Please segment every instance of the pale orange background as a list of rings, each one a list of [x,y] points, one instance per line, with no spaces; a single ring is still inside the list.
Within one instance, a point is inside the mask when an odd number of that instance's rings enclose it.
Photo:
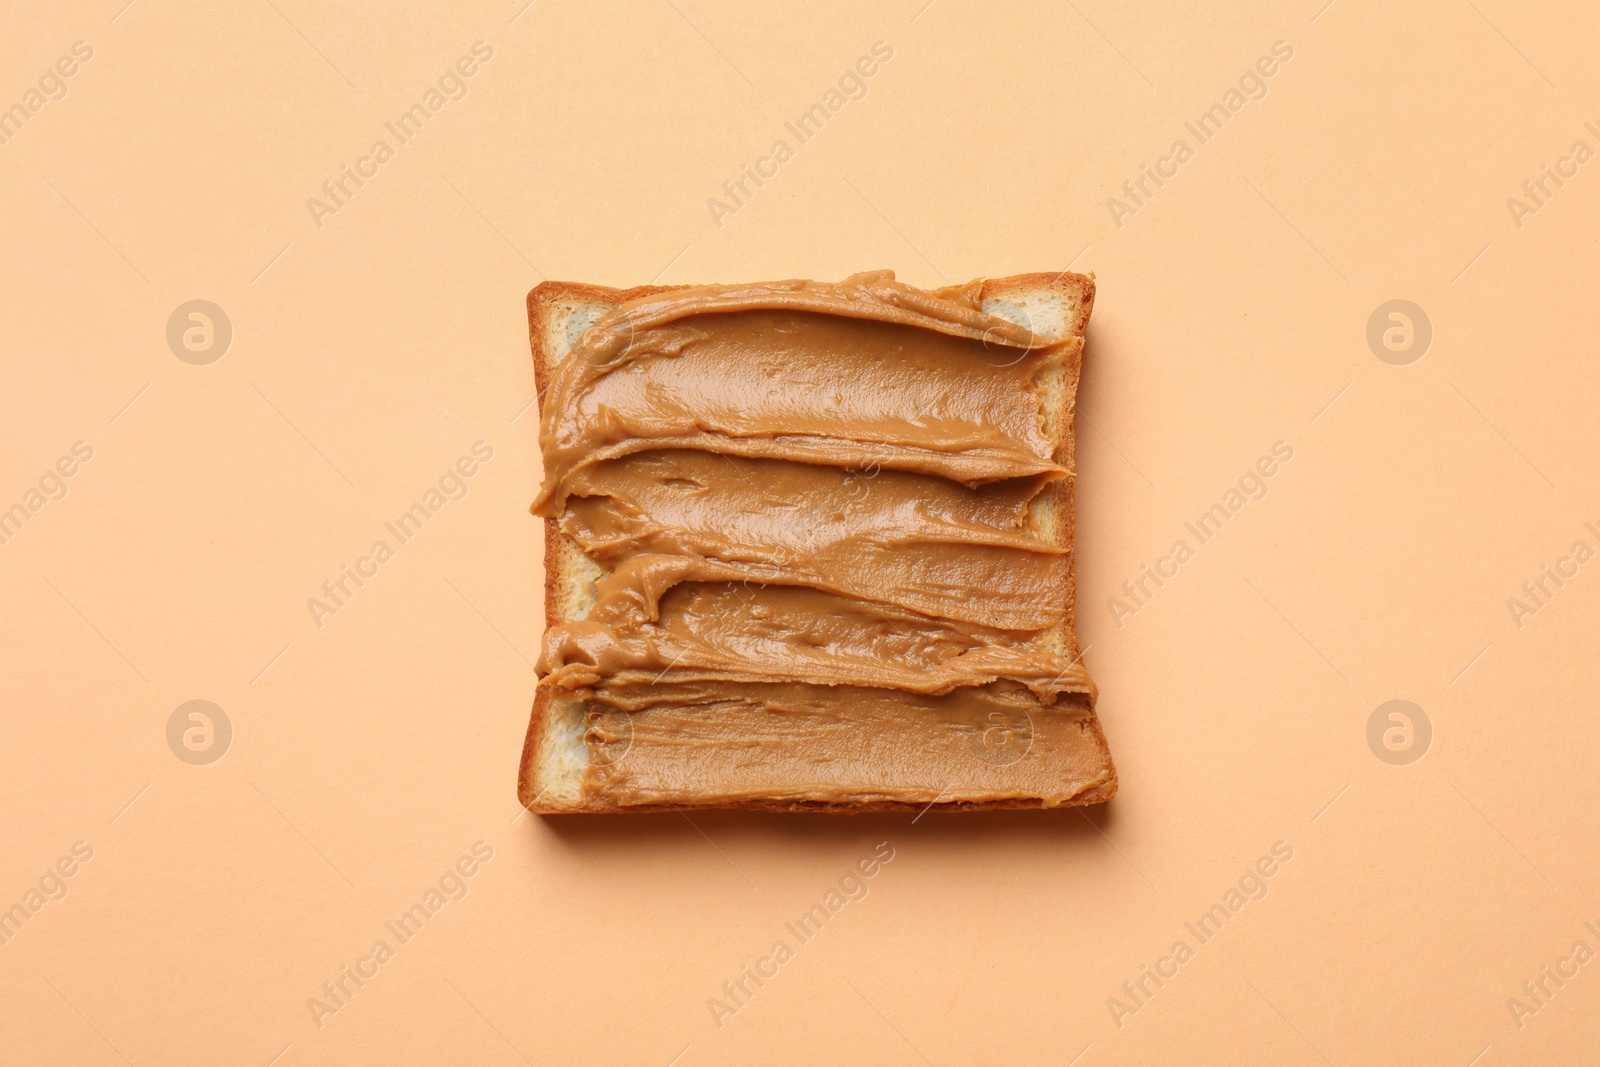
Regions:
[[[79,39],[95,55],[0,153],[1,508],[81,439],[95,455],[0,553],[1,906],[9,907],[80,839],[95,855],[0,952],[0,1062],[96,1064],[601,1063],[1482,1064],[1584,1063],[1600,1041],[1600,962],[1592,962],[1518,1029],[1505,1002],[1600,922],[1594,654],[1600,567],[1591,564],[1518,629],[1505,602],[1600,520],[1595,413],[1600,161],[1588,164],[1518,229],[1505,202],[1600,120],[1599,27],[1585,5],[1473,3],[981,4],[963,0],[766,5],[640,0],[604,12],[561,0],[412,4],[12,2],[0,18],[0,107],[10,107]],[[519,815],[513,788],[541,630],[539,525],[526,511],[539,475],[523,295],[542,277],[613,284],[825,277],[885,266],[925,285],[1068,266],[1098,275],[1078,424],[1080,628],[1122,785],[1114,803],[1090,812],[843,818],[717,814],[558,821]],[[305,604],[479,439],[495,457],[345,608],[316,628]],[[453,102],[319,230],[305,204],[480,39],[495,53]],[[1121,629],[1105,604],[1280,439],[1295,459]],[[1145,207],[1115,226],[1104,203],[1281,39],[1295,56]],[[495,858],[320,1029],[306,1003],[480,839]],[[706,1003],[882,840],[896,858],[720,1029]],[[1279,840],[1295,855],[1239,915],[1119,1028],[1106,1005]],[[1367,348],[1368,315],[1396,297],[1424,307],[1435,338],[1420,362],[1391,367]],[[192,298],[221,304],[235,329],[224,359],[194,367],[167,349],[167,317]],[[1396,697],[1418,703],[1435,730],[1424,759],[1391,767],[1367,747],[1368,716]],[[194,698],[222,706],[235,734],[220,762],[194,767],[168,751],[167,718]],[[808,145],[783,130],[880,39],[895,55]],[[796,157],[719,228],[705,202],[782,136]]]

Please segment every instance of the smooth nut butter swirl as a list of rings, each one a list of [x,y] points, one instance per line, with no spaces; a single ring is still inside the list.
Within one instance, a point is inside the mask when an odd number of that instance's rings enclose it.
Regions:
[[[981,283],[927,293],[876,271],[833,284],[805,281],[683,288],[638,298],[602,317],[553,370],[542,406],[541,444],[547,469],[534,512],[558,520],[561,533],[607,570],[587,617],[548,629],[539,663],[543,684],[588,700],[592,761],[584,786],[622,805],[784,799],[807,802],[1037,797],[1047,804],[1070,799],[1072,771],[1091,773],[1101,752],[1086,730],[1094,693],[1068,628],[1071,552],[1041,534],[1067,471],[1047,430],[1038,382],[1081,349],[1081,337],[1048,342],[980,307]],[[1000,735],[1017,742],[1015,760],[985,755]]]

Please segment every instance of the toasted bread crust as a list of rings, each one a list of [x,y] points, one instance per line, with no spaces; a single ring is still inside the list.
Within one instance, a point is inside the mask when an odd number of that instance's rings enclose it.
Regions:
[[[546,746],[551,744],[555,701],[549,689],[541,686],[536,693],[519,767],[518,796],[525,808],[539,814],[600,813],[647,813],[697,808],[692,804],[617,805],[587,796],[574,805],[550,798],[551,786],[540,773]],[[633,299],[689,287],[685,286],[647,286],[619,289],[583,283],[543,282],[528,293],[529,331],[541,414],[554,367],[548,334],[558,302],[616,306]],[[1043,808],[1042,799],[1000,798],[988,801],[937,802],[933,805],[894,801],[855,803],[755,801],[707,806],[771,812],[807,812],[845,814],[924,811],[933,806],[944,812]],[[1093,276],[1043,272],[985,281],[981,293],[984,300],[1049,290],[1075,303],[1076,311],[1065,327],[1065,336],[1083,336],[1092,310],[1095,291]],[[582,550],[560,530],[557,518],[544,518],[545,609],[547,626],[568,621],[567,586],[575,580],[566,561]],[[1054,462],[1075,472],[1073,421],[1082,350],[1069,357],[1053,415],[1057,429]],[[1054,538],[1072,557],[1075,531],[1073,478],[1063,478],[1045,488],[1040,504],[1056,531]],[[1106,760],[1103,778],[1058,807],[1108,802],[1117,792],[1117,776],[1099,718],[1091,713],[1086,723]],[[1075,566],[1068,566],[1063,593],[1069,610],[1056,633],[1068,658],[1080,655],[1075,626]]]

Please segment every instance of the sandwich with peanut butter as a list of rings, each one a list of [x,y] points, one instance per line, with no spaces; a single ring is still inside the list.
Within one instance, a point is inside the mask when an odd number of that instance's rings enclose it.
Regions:
[[[632,812],[700,808],[843,812],[1052,807],[1103,802],[1116,792],[1116,777],[1074,631],[1072,415],[1094,279],[1068,272],[989,279],[927,292],[878,271],[829,283],[803,281],[618,290],[574,283],[541,283],[527,298],[540,408],[544,479],[532,511],[545,519],[546,629],[518,790],[523,805],[537,812]]]

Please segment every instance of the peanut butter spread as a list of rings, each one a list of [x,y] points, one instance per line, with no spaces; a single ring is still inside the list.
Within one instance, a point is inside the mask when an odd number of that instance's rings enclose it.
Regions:
[[[1081,337],[1049,342],[979,306],[980,283],[926,293],[878,271],[833,284],[794,282],[676,289],[629,301],[596,322],[551,372],[542,408],[543,485],[534,508],[605,570],[587,616],[549,626],[539,663],[544,684],[588,701],[586,789],[621,805],[780,799],[810,802],[1028,797],[1059,804],[1083,788],[1103,756],[1091,730],[1093,686],[1080,663],[1070,625],[1071,559],[1066,537],[1060,411],[1046,411],[1045,384],[1081,346]]]

